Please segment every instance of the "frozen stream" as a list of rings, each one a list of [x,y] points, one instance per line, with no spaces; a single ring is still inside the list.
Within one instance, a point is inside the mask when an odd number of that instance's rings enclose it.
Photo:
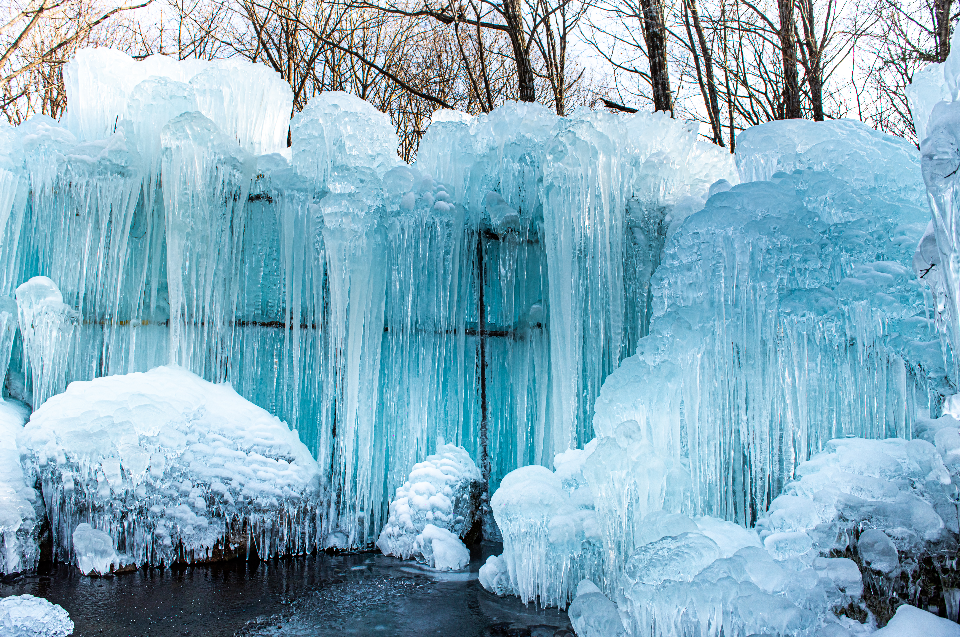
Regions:
[[[245,564],[239,561],[208,567],[196,567],[183,570],[144,570],[108,579],[80,577],[75,568],[62,567],[9,584],[0,584],[0,596],[26,593],[44,597],[66,609],[75,623],[77,636],[147,636],[200,635],[207,637],[242,635],[357,635],[424,636],[428,635],[573,637],[566,614],[555,609],[541,610],[523,604],[515,597],[499,598],[483,589],[475,577],[484,557],[500,548],[492,543],[475,552],[469,574],[440,578],[407,562],[373,553],[335,556],[321,554],[316,557]]]

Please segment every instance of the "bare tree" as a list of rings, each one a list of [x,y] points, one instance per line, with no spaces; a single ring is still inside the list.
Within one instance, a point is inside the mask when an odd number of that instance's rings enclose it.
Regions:
[[[96,43],[98,35],[119,15],[148,5],[152,0],[143,0],[138,3],[116,5],[105,9],[87,0],[36,0],[24,5],[10,5],[4,23],[0,28],[0,85],[2,92],[0,107],[11,123],[19,123],[37,112],[57,118],[65,109],[65,94],[63,89],[62,66],[80,45]],[[106,39],[112,40],[116,34],[108,33]]]

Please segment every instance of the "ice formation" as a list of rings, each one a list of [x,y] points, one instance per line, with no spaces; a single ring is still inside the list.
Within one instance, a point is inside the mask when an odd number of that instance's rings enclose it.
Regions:
[[[384,554],[406,559],[427,557],[418,549],[427,545],[428,536],[421,537],[428,525],[448,531],[459,541],[468,535],[478,520],[480,497],[483,489],[481,472],[465,450],[453,445],[441,445],[434,454],[414,466],[408,479],[398,490],[390,506],[389,518],[376,544]]]
[[[893,619],[888,623],[886,627],[876,632],[876,637],[955,637],[960,636],[960,626],[953,622],[909,605],[902,605],[898,609]]]
[[[84,575],[101,575],[113,572],[118,567],[122,565],[121,560],[114,547],[115,543],[109,534],[95,529],[87,523],[77,524],[72,536],[72,545],[79,569]]]
[[[73,634],[74,624],[69,615],[63,608],[44,599],[27,594],[7,597],[0,599],[0,632],[6,637],[67,637]]]
[[[436,526],[432,524],[427,524],[415,540],[414,552],[427,566],[440,570],[459,570],[464,568],[470,563],[470,552],[459,537],[447,529]]]
[[[556,453],[592,438],[592,408],[605,376],[633,351],[650,324],[650,281],[667,234],[705,201],[713,181],[737,182],[733,159],[679,122],[656,115],[617,116],[586,111],[562,119],[536,104],[512,104],[477,117],[438,112],[412,167],[397,158],[397,136],[389,118],[353,95],[321,93],[291,119],[291,89],[273,70],[237,61],[176,61],[159,55],[137,61],[113,50],[81,50],[64,71],[69,110],[61,123],[40,115],[16,128],[0,128],[0,258],[4,265],[0,298],[23,284],[18,311],[22,339],[15,339],[11,301],[0,300],[0,360],[12,349],[6,391],[36,408],[71,383],[177,364],[211,382],[229,381],[238,393],[297,428],[335,499],[321,514],[325,545],[342,548],[371,547],[387,522],[389,499],[441,440],[466,448],[493,489],[514,467],[549,463]]]
[[[31,482],[27,480],[21,467],[18,437],[28,416],[26,408],[9,401],[0,401],[0,575],[31,570],[36,567],[39,557],[38,542],[43,513],[42,499]]]
[[[851,122],[773,122],[741,133],[736,156],[700,141],[691,127],[663,115],[579,111],[563,118],[538,105],[511,103],[482,116],[437,112],[411,166],[400,161],[390,118],[344,92],[320,94],[291,119],[290,87],[266,67],[237,62],[176,61],[156,55],[140,62],[108,50],[81,51],[65,72],[69,109],[62,123],[41,116],[0,133],[0,353],[8,392],[38,409],[19,440],[28,482],[40,476],[58,558],[101,572],[117,565],[197,561],[246,549],[263,556],[372,546],[443,569],[462,567],[470,557],[464,544],[484,480],[505,548],[480,569],[481,584],[498,593],[574,608],[579,631],[671,634],[857,632],[833,610],[866,604],[865,590],[923,606],[930,594],[917,560],[942,558],[960,529],[950,505],[960,459],[960,431],[942,397],[955,393],[960,320],[954,202],[958,47],[946,65],[919,74],[913,97],[926,139],[922,161],[910,145]],[[952,592],[942,598],[949,615],[960,599]],[[895,609],[870,609],[881,622]]]
[[[99,541],[106,534],[123,561],[143,565],[195,562],[253,552],[262,557],[309,552],[319,547],[322,498],[319,470],[308,450],[284,423],[237,395],[228,385],[214,385],[181,368],[161,367],[148,372],[106,377],[87,382],[76,382],[35,411],[20,438],[25,469],[31,480],[39,478],[53,534],[55,556],[68,563],[79,559],[81,571],[106,569],[115,559]]]

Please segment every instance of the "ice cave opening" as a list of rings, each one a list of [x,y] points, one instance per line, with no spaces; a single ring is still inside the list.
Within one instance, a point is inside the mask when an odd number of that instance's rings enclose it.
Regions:
[[[960,284],[958,43],[946,64],[927,67],[910,89],[922,150],[853,121],[778,121],[744,130],[734,153],[699,140],[696,127],[665,115],[581,110],[562,118],[532,103],[510,103],[478,117],[443,109],[435,114],[412,165],[398,159],[395,128],[386,115],[347,93],[322,93],[291,119],[291,88],[264,66],[235,61],[135,60],[109,49],[82,49],[64,70],[69,109],[61,122],[38,115],[16,128],[0,123],[0,369],[5,380],[0,417],[0,575],[36,568],[42,531],[48,528],[55,558],[90,573],[227,558],[373,549],[450,571],[467,566],[466,541],[480,533],[503,544],[478,572],[484,589],[566,609],[578,635],[862,635],[926,625],[923,635],[959,634],[958,491],[960,480]]]

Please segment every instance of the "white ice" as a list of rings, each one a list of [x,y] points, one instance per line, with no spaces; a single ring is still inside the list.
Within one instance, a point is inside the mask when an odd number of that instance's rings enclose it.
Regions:
[[[121,565],[121,560],[115,549],[113,540],[109,534],[95,529],[87,523],[79,523],[73,533],[72,538],[72,546],[80,572],[85,575],[101,575],[110,573]]]

